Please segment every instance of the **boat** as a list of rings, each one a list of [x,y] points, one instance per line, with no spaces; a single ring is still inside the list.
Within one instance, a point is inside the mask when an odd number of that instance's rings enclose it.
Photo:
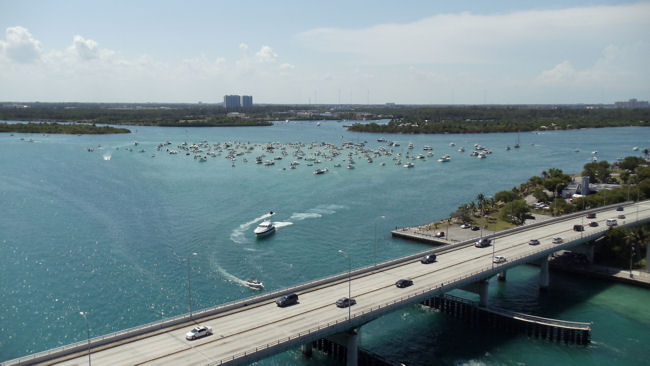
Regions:
[[[438,162],[442,163],[447,162],[449,162],[451,159],[449,155],[447,154],[445,154],[445,155],[438,159]]]
[[[322,169],[317,169],[312,173],[316,175],[327,173],[325,172],[328,172],[328,168],[324,168]]]
[[[414,165],[412,162],[408,162],[402,166],[405,168],[410,168],[415,167],[415,163]]]
[[[252,277],[245,281],[246,286],[250,287],[254,289],[260,289],[264,288],[263,283],[256,278],[254,277]]]
[[[267,220],[259,224],[254,230],[254,234],[258,237],[263,237],[271,234],[275,231],[275,227],[272,223],[271,221]]]

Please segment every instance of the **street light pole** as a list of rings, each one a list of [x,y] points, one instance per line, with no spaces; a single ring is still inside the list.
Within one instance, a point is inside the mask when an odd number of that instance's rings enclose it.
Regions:
[[[80,312],[80,314],[85,320],[87,331],[88,351],[88,362],[89,366],[91,366],[91,353],[90,342],[89,325],[87,317],[87,312]]]
[[[342,250],[338,250],[338,252],[347,258],[349,263],[348,280],[348,287],[349,291],[348,302],[349,315],[348,318],[351,323],[351,298],[352,300],[351,293],[351,259],[348,255],[347,253]]]
[[[187,261],[188,265],[187,269],[188,283],[188,291],[189,307],[189,311],[190,321],[192,318],[192,305],[191,290],[190,271],[190,266],[191,268],[190,262],[191,256],[197,256],[197,253],[193,253],[190,255],[188,255]]]

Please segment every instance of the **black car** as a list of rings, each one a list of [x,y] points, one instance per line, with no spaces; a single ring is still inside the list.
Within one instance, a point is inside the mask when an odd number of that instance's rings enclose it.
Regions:
[[[340,308],[345,308],[356,304],[356,300],[354,298],[350,298],[344,297],[345,298],[341,298],[336,301],[336,306]]]
[[[529,245],[538,245],[540,244],[539,240],[535,239],[531,239],[529,242]]]
[[[480,227],[478,226],[472,226],[471,229],[472,231],[476,231],[480,230]]]
[[[486,238],[481,238],[475,243],[475,247],[486,247],[490,245],[491,241],[490,239]]]
[[[574,231],[578,231],[579,232],[584,231],[584,226],[582,225],[576,224],[578,225],[574,225],[573,228]]]
[[[596,217],[596,213],[590,213],[586,215],[586,218],[591,219],[597,218]]]
[[[428,254],[421,259],[421,263],[423,264],[427,264],[435,262],[436,258],[436,255],[434,254]]]
[[[277,306],[282,307],[284,307],[296,304],[298,301],[298,295],[294,293],[289,294],[278,298],[276,301]]]
[[[618,206],[616,210],[619,211],[624,211],[624,210],[623,206]]]
[[[599,226],[598,222],[594,221],[591,221],[589,224],[590,227],[595,227]]]
[[[396,282],[396,287],[401,288],[409,287],[409,286],[413,285],[413,281],[409,279],[401,279]]]

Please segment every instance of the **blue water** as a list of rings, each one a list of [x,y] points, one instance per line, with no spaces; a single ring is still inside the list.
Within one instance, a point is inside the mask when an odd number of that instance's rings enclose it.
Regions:
[[[599,159],[613,162],[618,157],[641,154],[631,149],[648,147],[650,129],[638,127],[533,133],[474,135],[383,135],[348,133],[341,122],[326,121],[317,126],[312,122],[278,123],[271,127],[217,128],[177,128],[133,127],[131,135],[81,136],[0,134],[0,259],[0,361],[85,339],[85,322],[78,312],[87,311],[92,337],[188,312],[187,259],[191,255],[192,309],[204,308],[255,295],[242,281],[253,275],[261,279],[269,291],[348,270],[346,260],[336,253],[340,248],[351,253],[353,267],[372,264],[376,237],[378,261],[426,250],[426,245],[390,239],[390,229],[421,224],[442,218],[480,193],[488,195],[514,186],[552,167],[576,174],[597,149]],[[570,320],[594,322],[593,343],[587,347],[566,346],[493,332],[475,332],[454,319],[413,306],[374,321],[362,329],[361,345],[380,354],[409,365],[454,364],[645,364],[650,355],[644,343],[650,338],[649,292],[620,284],[609,284],[553,273],[551,292],[538,293],[535,268],[521,267],[509,272],[507,283],[491,283],[491,301],[506,308]],[[302,143],[306,155],[325,150],[320,143],[367,142],[366,147],[386,146],[376,141],[380,136],[401,143],[393,152],[406,154],[409,141],[416,145],[411,154],[425,153],[421,146],[432,145],[435,157],[414,161],[416,168],[404,169],[388,157],[377,157],[372,164],[355,155],[356,169],[346,169],[349,150],[342,150],[338,158],[309,167],[304,159],[295,171],[288,168],[294,149],[286,143]],[[238,141],[250,145],[276,142],[285,144],[289,156],[269,167],[253,163],[256,156],[263,154],[261,145],[232,164],[223,154],[200,163],[175,146],[183,142],[196,143],[202,141],[213,144]],[[273,211],[278,232],[265,240],[256,240],[251,231],[268,211]],[[258,362],[262,365],[306,363],[295,350]],[[476,142],[495,151],[486,159],[470,158],[469,153]],[[155,148],[167,140],[180,153],[173,156]],[[451,154],[452,161],[443,165],[435,160],[443,154]],[[504,146],[514,144],[519,136],[521,149],[505,151]],[[327,174],[313,175],[314,168],[330,168]],[[463,153],[456,151],[461,145],[468,149]]]

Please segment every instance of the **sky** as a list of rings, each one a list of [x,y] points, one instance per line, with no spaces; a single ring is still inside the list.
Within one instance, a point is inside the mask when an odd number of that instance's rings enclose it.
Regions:
[[[650,100],[650,1],[566,0],[386,1],[320,0],[255,1],[73,0],[0,0],[0,101],[23,102],[220,103],[226,94],[252,95],[255,103],[294,104],[545,104],[610,103],[629,99]]]

